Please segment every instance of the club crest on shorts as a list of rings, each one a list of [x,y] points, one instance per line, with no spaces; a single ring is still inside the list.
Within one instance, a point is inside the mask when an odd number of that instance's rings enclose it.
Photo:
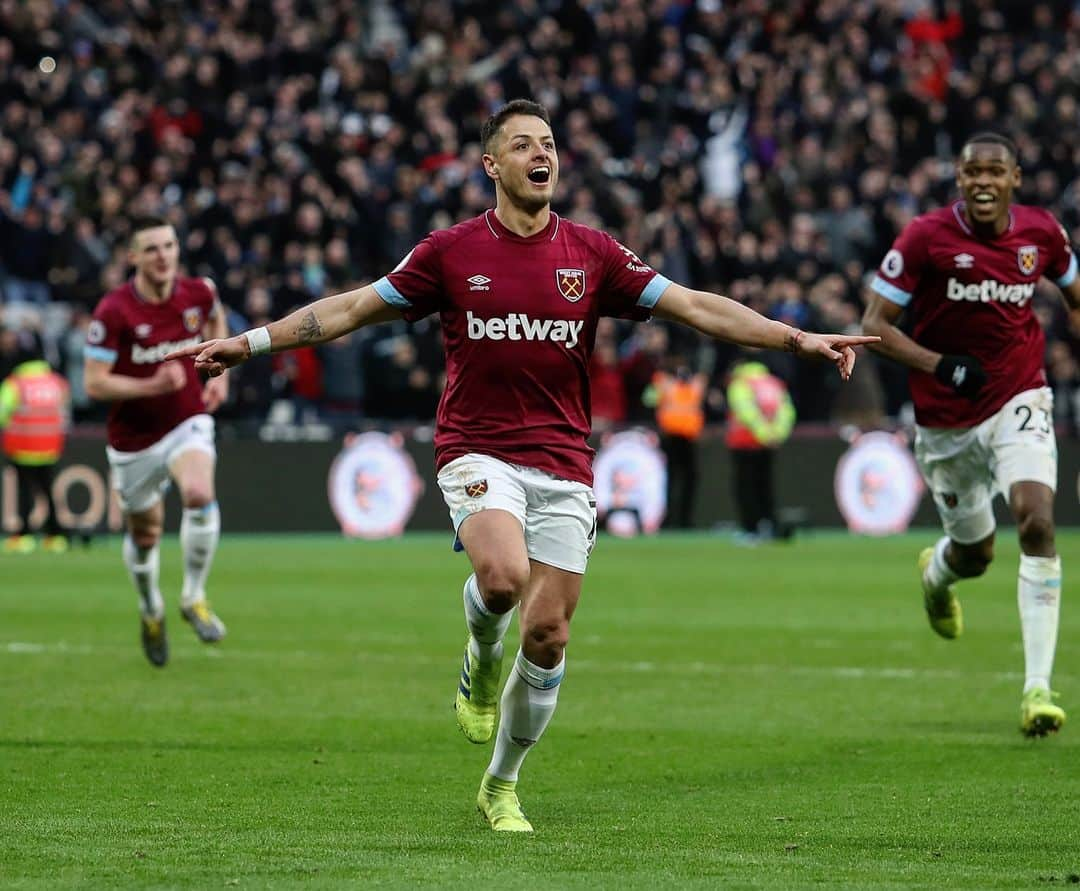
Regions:
[[[570,302],[576,302],[584,296],[585,290],[585,271],[581,269],[556,269],[557,286],[562,296]]]
[[[477,481],[472,482],[465,485],[465,494],[471,498],[477,498],[482,496],[488,492],[488,483],[486,479],[482,479]]]
[[[1038,259],[1038,247],[1033,245],[1027,245],[1018,248],[1017,256],[1018,266],[1019,270],[1025,275],[1032,275],[1037,267]]]
[[[185,329],[191,333],[195,333],[200,330],[202,323],[202,314],[200,308],[196,307],[189,307],[183,311],[182,319]]]

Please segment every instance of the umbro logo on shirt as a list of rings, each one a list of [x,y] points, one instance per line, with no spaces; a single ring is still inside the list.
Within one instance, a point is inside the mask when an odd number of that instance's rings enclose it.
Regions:
[[[492,282],[490,278],[481,274],[476,274],[465,280],[470,284],[470,291],[490,291],[489,283]]]
[[[960,253],[953,258],[957,269],[969,269],[973,267],[974,263],[974,257],[967,253]]]

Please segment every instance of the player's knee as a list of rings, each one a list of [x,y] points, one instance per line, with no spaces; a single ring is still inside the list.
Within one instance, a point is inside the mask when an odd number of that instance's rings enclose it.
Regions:
[[[993,560],[993,542],[989,541],[971,545],[966,545],[962,547],[953,546],[954,553],[958,561],[958,565],[954,567],[957,573],[963,578],[970,578],[980,576],[984,574]]]
[[[518,566],[507,562],[493,561],[489,563],[481,563],[474,568],[479,586],[486,606],[493,612],[504,613],[511,609],[520,599],[528,583],[529,577],[528,565]]]
[[[530,653],[535,657],[531,660],[544,667],[553,667],[561,661],[569,639],[569,622],[564,620],[529,622],[524,633],[527,655]]]
[[[1051,517],[1037,513],[1032,513],[1020,519],[1018,526],[1018,534],[1022,550],[1026,553],[1036,554],[1053,552],[1055,533],[1054,523]]]
[[[160,538],[162,530],[160,526],[154,525],[148,525],[135,528],[130,531],[130,536],[134,544],[141,549],[150,549],[156,546]]]
[[[183,483],[180,488],[181,502],[185,508],[203,508],[215,501],[212,487],[202,482]]]

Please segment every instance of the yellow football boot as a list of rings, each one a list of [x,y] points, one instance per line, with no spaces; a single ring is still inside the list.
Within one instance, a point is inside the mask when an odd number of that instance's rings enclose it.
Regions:
[[[940,591],[934,591],[928,588],[925,578],[925,572],[933,557],[934,547],[928,547],[919,554],[918,564],[924,595],[924,606],[931,626],[936,633],[947,639],[954,639],[960,636],[963,630],[963,619],[961,605],[951,585]]]
[[[485,773],[477,797],[477,807],[493,830],[503,832],[532,832],[533,828],[522,811],[516,792],[516,781],[507,781]]]
[[[1020,727],[1022,733],[1029,737],[1041,737],[1059,730],[1066,720],[1066,712],[1051,701],[1059,695],[1044,688],[1034,688],[1023,695],[1020,710],[1021,714]]]

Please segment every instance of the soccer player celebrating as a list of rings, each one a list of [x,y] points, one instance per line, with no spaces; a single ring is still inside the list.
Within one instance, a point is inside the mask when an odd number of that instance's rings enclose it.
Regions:
[[[1058,283],[1071,309],[1080,308],[1077,262],[1063,228],[1044,210],[1010,203],[1021,177],[1016,146],[1001,135],[981,132],[965,142],[955,168],[961,201],[912,220],[900,234],[872,282],[862,327],[882,340],[874,349],[908,366],[917,424],[915,453],[943,522],[945,536],[919,556],[925,608],[933,630],[949,640],[962,634],[962,613],[952,583],[984,573],[993,558],[995,523],[991,502],[997,492],[1004,494],[1017,523],[1021,551],[1017,592],[1026,665],[1020,723],[1024,734],[1039,737],[1062,727],[1066,712],[1052,701],[1050,684],[1058,627],[1062,567],[1055,548],[1053,505],[1058,465],[1050,392],[1043,366],[1044,336],[1031,306],[1037,280],[1044,275]],[[913,324],[911,337],[896,327],[902,312],[910,304]]]
[[[465,549],[474,570],[463,587],[464,611],[469,634],[455,703],[458,725],[470,741],[483,744],[495,735],[494,752],[478,793],[477,806],[495,831],[532,831],[515,794],[520,766],[551,720],[566,666],[564,653],[596,527],[591,464],[588,365],[599,315],[645,320],[651,315],[684,322],[710,335],[746,345],[779,349],[832,361],[846,380],[856,359],[851,346],[870,341],[867,337],[811,334],[765,318],[737,302],[670,282],[605,233],[558,218],[549,207],[559,176],[559,160],[547,110],[532,101],[514,100],[496,112],[482,127],[483,165],[496,187],[496,208],[422,240],[391,273],[368,286],[322,299],[270,325],[234,337],[180,350],[176,356],[196,356],[196,368],[215,375],[253,355],[331,340],[360,326],[403,317],[413,321],[436,311],[442,315],[448,383],[438,410],[435,441],[438,478],[457,535],[455,546]],[[503,640],[515,606],[520,606],[520,646],[499,699]]]
[[[100,300],[88,329],[85,368],[85,391],[94,399],[112,402],[108,423],[108,459],[127,525],[122,556],[140,597],[141,637],[146,656],[154,666],[165,666],[168,656],[163,599],[159,587],[159,542],[163,525],[163,494],[175,480],[183,507],[180,534],[184,571],[180,612],[203,642],[217,642],[225,636],[225,627],[206,601],[205,585],[219,537],[220,523],[214,488],[214,412],[228,395],[226,377],[216,377],[201,384],[193,362],[166,358],[176,349],[201,343],[206,335],[221,339],[229,334],[224,313],[211,280],[178,276],[179,247],[175,229],[161,218],[134,220],[128,257],[136,272],[132,279]]]

